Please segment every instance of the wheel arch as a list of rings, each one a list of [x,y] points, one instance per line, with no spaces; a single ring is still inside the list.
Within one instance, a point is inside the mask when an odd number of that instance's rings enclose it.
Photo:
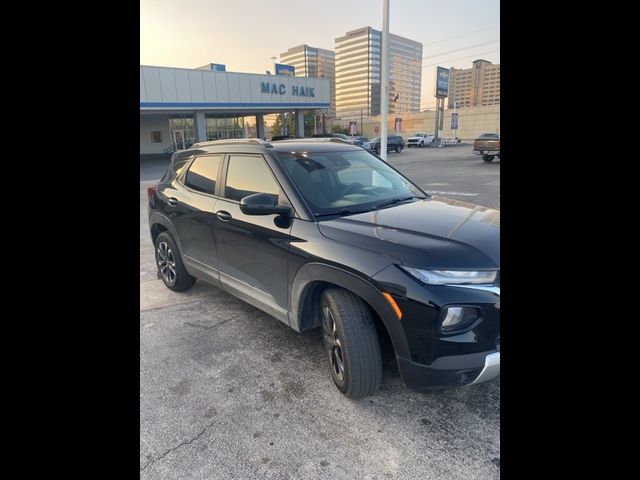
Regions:
[[[403,328],[393,309],[381,293],[366,280],[352,273],[334,266],[318,263],[308,263],[299,269],[295,276],[291,289],[289,316],[289,324],[295,331],[302,332],[320,326],[321,322],[320,310],[318,306],[321,294],[326,288],[335,287],[340,287],[360,297],[370,308],[380,321],[390,338],[397,356],[407,357],[409,353],[408,346]]]
[[[153,244],[155,245],[155,241],[158,235],[164,231],[168,231],[174,240],[178,248],[180,254],[182,255],[183,249],[180,239],[174,227],[169,219],[165,216],[157,212],[152,212],[149,218],[150,231]]]

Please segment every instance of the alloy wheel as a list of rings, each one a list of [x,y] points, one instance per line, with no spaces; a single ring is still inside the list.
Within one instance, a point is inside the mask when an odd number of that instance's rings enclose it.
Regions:
[[[341,382],[344,380],[344,357],[341,342],[337,330],[334,318],[329,308],[326,305],[323,309],[323,335],[325,346],[327,350],[332,369],[337,379]]]
[[[171,249],[166,242],[160,242],[156,252],[157,263],[160,273],[165,281],[170,284],[174,284],[176,280],[176,267],[175,258]]]

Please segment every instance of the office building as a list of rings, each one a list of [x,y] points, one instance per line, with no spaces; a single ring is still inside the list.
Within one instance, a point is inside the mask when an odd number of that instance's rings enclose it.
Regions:
[[[349,32],[345,35],[335,39],[336,83],[336,115],[340,118],[350,118],[359,119],[361,115],[368,116],[380,114],[381,32],[370,27],[364,27]],[[398,113],[420,110],[422,66],[422,44],[418,42],[390,33],[389,113]]]
[[[477,106],[488,106],[500,104],[500,65],[484,60],[480,59],[473,62],[473,67],[466,69],[460,69],[450,68],[448,108],[453,108],[455,102],[457,108]]]
[[[291,48],[286,52],[280,54],[280,63],[295,66],[295,76],[305,77],[324,78],[329,79],[331,103],[328,113],[329,118],[335,117],[335,53],[330,50],[312,47],[305,44]]]

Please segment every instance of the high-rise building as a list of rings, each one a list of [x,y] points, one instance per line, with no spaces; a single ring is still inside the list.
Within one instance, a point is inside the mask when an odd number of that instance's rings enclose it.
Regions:
[[[336,79],[336,115],[341,118],[358,118],[362,115],[378,115],[380,111],[381,38],[383,33],[368,26],[349,32],[345,35],[335,39]],[[394,113],[413,111],[419,111],[420,105],[422,66],[422,44],[418,42],[390,33],[389,40],[390,45],[389,112]]]
[[[483,106],[500,105],[500,65],[484,60],[480,59],[473,62],[472,68],[464,69],[450,68],[449,87],[448,108],[453,108],[455,102],[457,107]]]
[[[280,54],[280,63],[295,66],[295,76],[322,78],[328,78],[330,82],[330,90],[331,104],[328,114],[329,118],[335,117],[335,53],[330,50],[312,47],[304,44],[289,49],[288,51]]]

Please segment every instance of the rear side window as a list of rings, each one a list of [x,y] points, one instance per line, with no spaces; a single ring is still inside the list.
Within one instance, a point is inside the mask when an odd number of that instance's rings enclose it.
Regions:
[[[225,197],[229,199],[239,201],[246,196],[258,193],[265,193],[271,195],[276,202],[278,201],[279,187],[264,159],[258,156],[254,156],[232,155],[229,159],[229,163],[225,191]]]
[[[205,157],[199,157],[195,158],[188,171],[185,178],[185,183],[188,187],[201,192],[211,194],[215,194],[215,187],[218,175],[218,171],[221,159],[221,156],[207,156]]]

